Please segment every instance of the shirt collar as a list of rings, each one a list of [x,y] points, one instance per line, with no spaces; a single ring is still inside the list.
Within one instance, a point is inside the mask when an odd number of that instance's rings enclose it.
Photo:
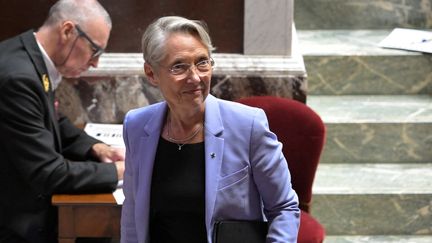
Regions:
[[[44,61],[47,68],[48,73],[50,81],[51,81],[52,89],[55,90],[58,86],[59,84],[62,80],[62,76],[60,73],[56,68],[53,62],[46,52],[45,50],[39,41],[36,38],[36,41],[41,51],[43,58]]]

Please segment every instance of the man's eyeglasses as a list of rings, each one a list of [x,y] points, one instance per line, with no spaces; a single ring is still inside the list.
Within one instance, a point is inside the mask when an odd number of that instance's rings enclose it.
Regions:
[[[93,51],[92,58],[94,58],[98,57],[105,52],[105,50],[94,42],[79,26],[80,25],[75,25],[75,27],[77,31],[79,36],[83,37],[90,43],[92,51]]]
[[[175,64],[169,68],[170,73],[176,76],[186,76],[193,66],[194,66],[199,76],[200,75],[206,75],[211,71],[213,66],[214,66],[214,60],[211,58],[203,60],[202,60],[194,64],[183,63],[179,63]]]

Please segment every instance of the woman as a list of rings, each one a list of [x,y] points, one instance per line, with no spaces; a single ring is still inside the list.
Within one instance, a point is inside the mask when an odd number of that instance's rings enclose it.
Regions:
[[[299,212],[297,195],[291,187],[289,171],[279,143],[275,135],[269,131],[267,120],[263,110],[227,101],[220,100],[209,94],[213,63],[211,56],[213,48],[204,23],[179,17],[171,16],[158,19],[147,28],[142,39],[142,47],[145,61],[144,70],[149,81],[160,89],[166,101],[131,111],[126,116],[124,123],[124,136],[126,147],[126,168],[124,178],[124,189],[125,199],[122,210],[121,233],[121,242],[201,242],[212,242],[212,236],[215,223],[221,220],[238,220],[269,221],[269,229],[266,242],[296,242],[299,222]]]

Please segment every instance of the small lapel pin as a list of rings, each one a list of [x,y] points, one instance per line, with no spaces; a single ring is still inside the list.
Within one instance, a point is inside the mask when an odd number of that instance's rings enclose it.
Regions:
[[[215,156],[216,156],[214,152],[213,152],[210,154],[211,158],[215,158]]]
[[[49,91],[50,83],[48,76],[45,74],[43,74],[42,79],[45,92],[48,92]]]

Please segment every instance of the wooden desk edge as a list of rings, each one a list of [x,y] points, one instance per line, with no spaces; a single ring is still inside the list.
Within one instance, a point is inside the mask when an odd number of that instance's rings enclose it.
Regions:
[[[117,205],[117,203],[112,193],[99,193],[95,194],[56,194],[52,196],[52,204],[56,206],[65,205],[72,205],[77,204],[86,205],[84,204],[93,205]]]

